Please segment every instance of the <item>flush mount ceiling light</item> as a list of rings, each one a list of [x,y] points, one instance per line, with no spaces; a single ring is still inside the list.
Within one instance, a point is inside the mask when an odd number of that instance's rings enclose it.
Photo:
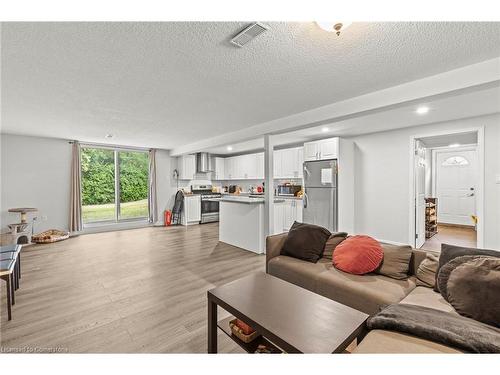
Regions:
[[[233,147],[231,146],[227,146],[227,151],[232,151],[233,149]]]
[[[109,139],[113,138],[113,134],[106,134],[105,137],[107,139]]]
[[[334,32],[339,36],[342,30],[343,31],[344,30],[352,24],[352,22],[320,22],[316,21],[316,24],[322,29],[329,32]]]
[[[455,143],[451,144],[447,147],[451,148],[455,148],[460,147],[460,144],[458,143]]]
[[[429,111],[429,107],[425,106],[421,106],[417,108],[415,112],[420,115],[427,114]]]
[[[320,130],[322,130],[322,132],[328,132],[329,130],[329,128],[328,127],[324,127]]]

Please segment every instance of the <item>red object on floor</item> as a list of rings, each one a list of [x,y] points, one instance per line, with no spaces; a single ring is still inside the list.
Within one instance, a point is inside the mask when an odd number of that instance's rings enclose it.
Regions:
[[[379,242],[371,237],[362,235],[349,237],[336,247],[333,253],[333,265],[342,271],[353,274],[360,275],[371,272],[378,268],[383,259],[383,250]]]
[[[169,226],[171,225],[172,215],[171,211],[169,210],[165,210],[164,215],[164,222],[165,226]]]

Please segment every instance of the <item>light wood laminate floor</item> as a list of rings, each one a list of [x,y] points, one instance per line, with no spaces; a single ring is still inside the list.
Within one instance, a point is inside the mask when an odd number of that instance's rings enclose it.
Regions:
[[[84,235],[54,244],[28,247],[23,250],[21,287],[16,294],[16,304],[13,308],[13,319],[7,322],[6,311],[5,284],[1,282],[1,345],[3,351],[14,351],[28,347],[45,352],[50,351],[100,353],[144,352],[149,353],[205,353],[207,348],[206,328],[207,324],[206,291],[214,287],[229,282],[256,271],[264,270],[265,257],[218,242],[218,223],[184,227],[151,227],[131,230]],[[219,332],[219,352],[241,352],[238,346]],[[218,316],[223,317],[228,313],[220,311]]]
[[[441,249],[441,244],[444,243],[460,246],[469,247],[476,247],[477,243],[477,237],[476,232],[473,227],[462,227],[443,224],[438,224],[438,233],[426,241],[422,247],[422,250],[429,250],[439,252]]]

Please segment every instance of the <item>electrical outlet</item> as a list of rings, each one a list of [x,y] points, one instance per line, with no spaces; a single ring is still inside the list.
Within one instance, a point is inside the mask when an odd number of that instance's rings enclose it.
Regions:
[[[41,218],[42,221],[47,221],[48,219],[47,215],[42,215]]]

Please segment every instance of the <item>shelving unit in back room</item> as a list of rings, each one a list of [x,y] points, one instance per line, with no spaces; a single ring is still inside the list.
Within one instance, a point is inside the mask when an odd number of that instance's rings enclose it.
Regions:
[[[437,207],[437,198],[425,198],[426,208],[425,222],[426,232],[426,238],[428,239],[438,233]]]

